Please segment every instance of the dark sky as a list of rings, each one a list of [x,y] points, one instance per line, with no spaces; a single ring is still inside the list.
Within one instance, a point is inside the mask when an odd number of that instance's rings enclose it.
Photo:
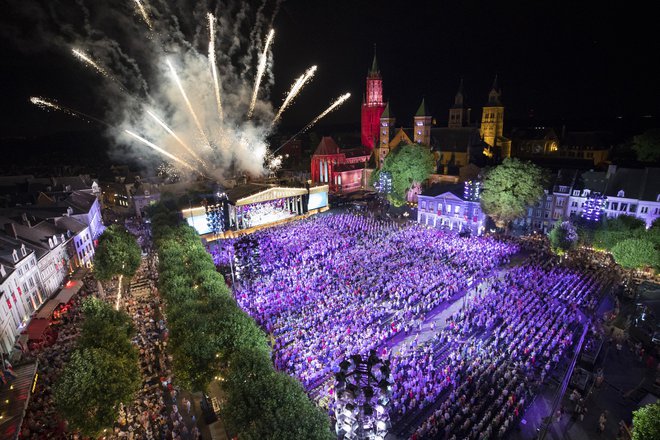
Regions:
[[[352,92],[352,99],[318,126],[323,131],[331,131],[336,124],[359,123],[359,111],[365,76],[373,56],[373,44],[377,44],[378,61],[384,82],[384,94],[400,124],[409,124],[422,96],[439,124],[444,124],[460,78],[464,78],[468,105],[479,113],[495,74],[499,76],[508,118],[523,121],[532,110],[538,120],[634,117],[650,114],[657,118],[660,104],[660,40],[657,36],[655,14],[629,2],[566,2],[541,0],[513,2],[441,1],[285,0],[275,20],[276,37],[273,49],[276,81],[271,98],[276,106],[294,78],[312,64],[318,64],[317,75],[283,119],[283,125],[292,129],[303,125],[328,105],[332,99],[345,91]],[[0,95],[2,99],[1,136],[25,136],[71,129],[87,129],[88,125],[64,116],[41,112],[26,102],[31,94],[54,94],[65,101],[72,95],[74,103],[86,98],[92,105],[103,97],[94,96],[93,74],[80,74],[75,61],[47,50],[25,52],[10,41],[12,32],[32,33],[36,30],[23,27],[11,10],[18,2],[0,0],[5,32],[0,37]]]

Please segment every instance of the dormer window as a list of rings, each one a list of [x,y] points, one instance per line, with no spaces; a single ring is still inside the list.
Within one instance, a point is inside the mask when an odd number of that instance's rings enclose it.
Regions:
[[[582,196],[585,197],[589,196],[590,194],[590,190],[586,189],[584,189],[583,192]]]
[[[619,190],[617,194],[617,197],[625,197],[625,194],[623,190]]]
[[[48,241],[49,248],[52,249],[54,246],[52,238],[49,238]]]
[[[27,255],[27,251],[25,246],[23,243],[21,246],[21,254],[22,256],[26,256]]]
[[[2,277],[6,277],[7,274],[5,269],[4,265],[0,264],[0,276]]]
[[[19,260],[18,253],[15,248],[12,252],[12,258],[14,263],[17,263]]]
[[[58,244],[58,240],[57,235],[53,235],[52,239],[55,246],[56,245]]]
[[[659,202],[660,202],[660,194],[658,194],[656,198],[656,201]]]

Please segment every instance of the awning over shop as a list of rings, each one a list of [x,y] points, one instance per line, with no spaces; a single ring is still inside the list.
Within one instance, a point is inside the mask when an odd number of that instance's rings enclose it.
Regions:
[[[42,339],[45,330],[49,327],[50,323],[49,319],[32,319],[28,325],[27,332],[29,339],[34,340],[38,340]]]
[[[65,286],[57,296],[55,299],[61,303],[65,304],[69,302],[74,295],[78,293],[81,288],[82,288],[83,282],[79,280],[72,280],[67,282]]]
[[[4,403],[0,409],[0,438],[5,439],[17,439],[27,406],[35,384],[37,379],[37,363],[35,362],[29,364],[16,367],[14,371],[17,377],[6,384],[0,386],[0,401]]]
[[[51,299],[41,307],[39,311],[36,316],[37,319],[50,319],[54,310],[55,310],[60,303],[60,301],[56,299]]]

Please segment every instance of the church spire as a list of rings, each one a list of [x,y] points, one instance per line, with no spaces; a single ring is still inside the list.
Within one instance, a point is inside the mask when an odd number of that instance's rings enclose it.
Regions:
[[[492,87],[489,93],[488,102],[489,105],[501,106],[502,104],[500,100],[501,92],[498,81],[498,77],[496,74],[495,76]]]
[[[428,113],[425,103],[424,97],[417,111],[415,116],[429,116]]]
[[[369,76],[371,77],[375,77],[380,75],[380,74],[377,63],[376,50],[376,45],[374,42],[374,55],[371,68],[369,72]]]
[[[463,89],[464,87],[463,82],[463,78],[461,78],[458,90],[455,96],[454,107],[452,108],[462,108],[464,105],[464,94]]]

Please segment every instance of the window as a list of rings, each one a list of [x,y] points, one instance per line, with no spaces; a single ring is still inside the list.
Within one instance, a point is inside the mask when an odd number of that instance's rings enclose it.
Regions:
[[[571,207],[578,207],[578,202],[576,201],[574,201],[571,203]]]
[[[458,205],[456,205],[454,209],[455,214],[456,213],[459,213],[460,211],[460,206]]]
[[[580,191],[578,190],[574,190],[573,192],[573,196],[579,197],[580,195]]]
[[[426,202],[424,201],[423,200],[421,204],[421,208],[423,211],[426,207]]]
[[[550,209],[551,205],[551,201],[547,200],[549,201],[546,201],[545,206],[546,209]]]
[[[626,203],[621,203],[620,207],[620,211],[624,211],[623,212],[627,211],[628,207],[628,204]]]
[[[549,211],[545,211],[545,215],[544,216],[546,219],[549,218]]]
[[[564,205],[564,199],[562,198],[558,198],[556,204],[556,206],[561,207]]]
[[[629,210],[629,212],[633,212],[633,213],[637,211],[637,205],[635,204],[631,204]]]
[[[554,220],[558,220],[559,219],[561,214],[560,211],[555,211],[553,214],[553,218]]]
[[[539,209],[537,209],[536,212],[536,217],[541,217],[542,213],[543,212]]]
[[[452,207],[450,204],[447,204],[447,213],[451,213]]]
[[[612,202],[610,208],[612,210],[618,210],[618,202]]]
[[[648,206],[644,206],[642,207],[641,208],[640,213],[643,214],[647,214],[648,212]]]

